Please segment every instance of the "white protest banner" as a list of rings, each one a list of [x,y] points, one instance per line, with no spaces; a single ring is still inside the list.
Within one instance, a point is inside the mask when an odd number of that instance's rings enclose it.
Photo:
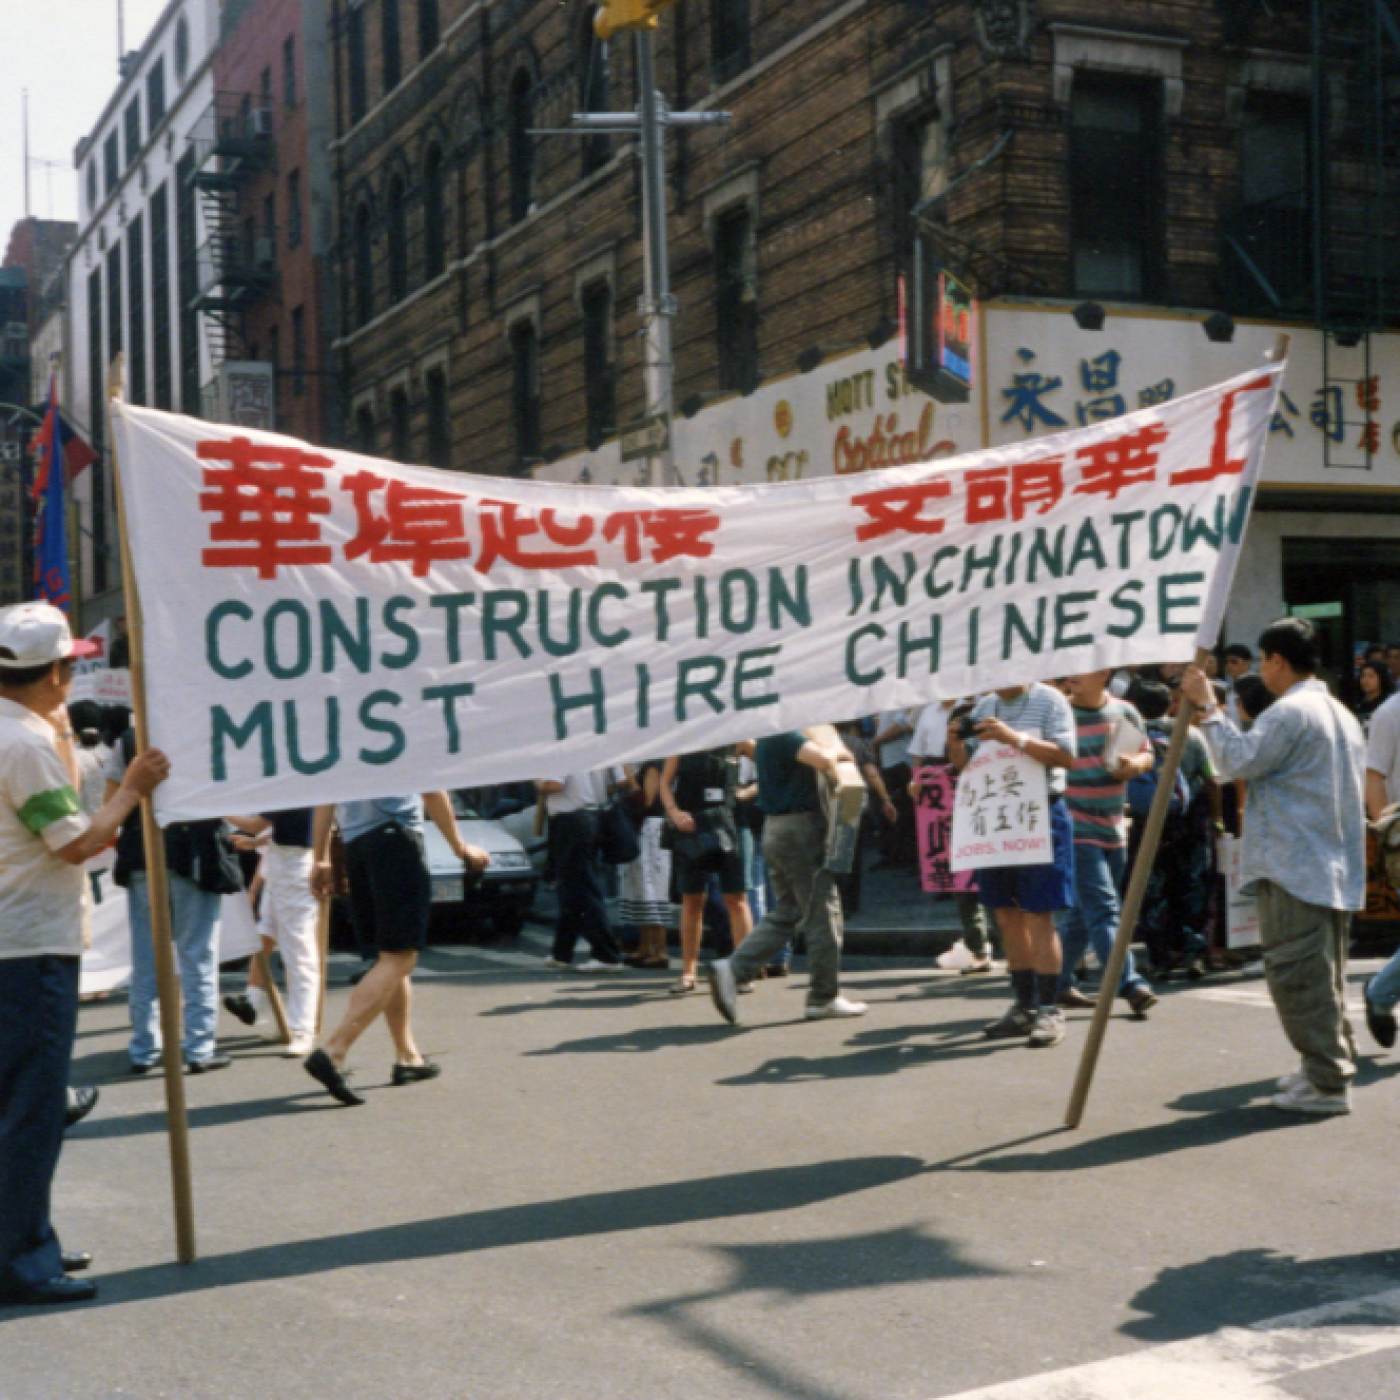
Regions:
[[[283,437],[116,404],[113,415],[133,563],[141,597],[151,742],[168,751],[174,770],[155,797],[160,821],[545,776],[673,753],[1062,674],[1127,664],[1190,659],[1198,641],[1214,643],[1247,517],[1282,367],[1276,363],[1188,397],[1058,436],[941,461],[795,482],[708,488],[598,487],[457,474],[309,447]]]
[[[983,740],[959,777],[953,815],[950,869],[955,872],[1005,866],[1048,864],[1053,860],[1047,769],[1013,745]]]

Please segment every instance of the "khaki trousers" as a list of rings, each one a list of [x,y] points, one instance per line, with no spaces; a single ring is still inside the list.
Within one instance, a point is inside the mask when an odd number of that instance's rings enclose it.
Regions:
[[[1257,889],[1265,970],[1270,992],[1287,1037],[1302,1059],[1302,1068],[1315,1088],[1324,1093],[1341,1093],[1355,1074],[1356,1044],[1344,1007],[1344,980],[1351,920],[1350,912],[1303,903],[1272,881],[1260,881]]]

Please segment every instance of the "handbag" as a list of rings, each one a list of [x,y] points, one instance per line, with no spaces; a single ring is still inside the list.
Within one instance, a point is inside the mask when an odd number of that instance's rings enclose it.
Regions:
[[[597,844],[599,855],[604,862],[613,865],[627,865],[640,856],[640,844],[638,834],[630,816],[621,803],[615,798],[599,810]]]

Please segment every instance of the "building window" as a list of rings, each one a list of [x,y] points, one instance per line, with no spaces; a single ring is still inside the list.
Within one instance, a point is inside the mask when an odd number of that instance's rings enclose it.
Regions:
[[[1161,247],[1160,183],[1161,179],[1161,83],[1081,71],[1076,75],[1072,94],[1069,168],[1073,282],[1076,295],[1141,299],[1155,295],[1160,279]]]
[[[187,75],[189,60],[189,33],[187,19],[182,15],[177,22],[174,41],[174,65],[177,82],[183,83]]]
[[[153,132],[163,119],[166,111],[163,59],[157,57],[146,78],[147,117],[149,129]]]
[[[445,196],[442,153],[439,146],[429,146],[424,166],[423,205],[424,279],[430,280],[440,275],[445,267]]]
[[[610,92],[609,45],[597,38],[593,25],[593,12],[587,9],[582,16],[579,41],[579,108],[585,112],[603,112],[609,110]],[[581,141],[582,173],[585,177],[607,162],[610,154],[610,138],[604,132],[583,137]]]
[[[145,322],[146,297],[143,228],[143,220],[139,214],[131,219],[126,232],[127,262],[127,293],[130,349],[129,362],[129,390],[132,403],[147,404],[147,368]]]
[[[389,401],[391,440],[391,456],[396,462],[405,463],[411,461],[412,455],[410,419],[410,408],[406,390],[401,386],[391,392]]]
[[[163,182],[152,193],[149,208],[151,251],[151,275],[150,298],[152,329],[153,373],[153,405],[167,411],[173,407],[173,388],[171,350],[171,309],[168,186]]]
[[[271,265],[275,260],[276,236],[275,205],[275,194],[270,190],[264,197],[262,204],[262,238],[255,250],[255,264],[260,267]]]
[[[361,120],[367,109],[367,82],[364,9],[362,4],[353,3],[347,14],[347,50],[349,117],[351,125]]]
[[[1306,310],[1312,293],[1313,252],[1310,141],[1310,106],[1305,99],[1274,93],[1251,93],[1244,108],[1241,141],[1239,214],[1227,220],[1227,304],[1236,310],[1263,313],[1280,309],[1261,282],[1267,283],[1285,310]]]
[[[371,212],[368,204],[363,202],[356,209],[354,224],[353,250],[356,321],[361,325],[365,324],[373,317],[373,237]]]
[[[451,467],[451,434],[446,373],[442,367],[435,367],[427,372],[425,379],[428,440],[428,460],[431,465],[442,468]]]
[[[758,385],[758,316],[756,280],[756,255],[752,214],[745,204],[720,213],[715,222],[715,305],[717,325],[718,374],[720,387],[748,394]]]
[[[531,78],[527,70],[519,69],[512,80],[509,95],[508,145],[510,213],[511,222],[519,222],[528,216],[533,203],[533,139],[528,133],[533,124],[533,99]]]
[[[723,82],[735,76],[750,65],[751,39],[750,0],[711,0],[711,59],[713,75],[716,82]]]
[[[512,404],[517,463],[521,470],[539,461],[541,437],[538,339],[533,321],[525,317],[512,326],[509,337],[512,366]]]
[[[373,412],[369,405],[362,405],[355,410],[355,447],[363,453],[372,454],[376,448],[376,433]]]
[[[282,84],[283,102],[286,107],[296,106],[297,98],[296,52],[294,35],[288,35],[284,40],[282,48]]]
[[[268,358],[274,372],[274,381],[280,371],[281,363],[280,338],[280,326],[274,323],[270,328],[268,338],[269,345]],[[256,358],[255,354],[250,358]]]
[[[399,9],[398,0],[381,0],[381,67],[383,90],[386,94],[398,86],[402,76]]]
[[[114,191],[120,178],[120,156],[117,130],[113,129],[105,139],[103,145],[103,156],[104,196],[110,196]]]
[[[388,186],[386,206],[389,295],[391,304],[398,302],[408,293],[408,280],[407,217],[405,182],[401,176],[395,175]]]
[[[302,239],[302,206],[299,169],[288,173],[286,185],[287,245],[290,250],[298,247]]]
[[[259,89],[259,106],[262,112],[270,114],[273,103],[273,81],[272,70],[269,65],[261,69]]]
[[[306,350],[305,319],[304,306],[298,305],[291,310],[292,359],[292,391],[295,396],[302,396],[305,392]]]
[[[108,250],[106,259],[107,311],[107,358],[109,362],[124,349],[123,326],[123,274],[120,243],[115,243]]]
[[[86,168],[86,195],[89,215],[95,210],[98,200],[97,168],[95,159],[90,159]]]
[[[440,29],[439,8],[437,0],[418,0],[418,39],[420,60],[436,49],[440,41]]]
[[[616,387],[612,340],[612,293],[608,280],[601,279],[585,286],[580,297],[583,322],[587,446],[593,451],[616,430]]]
[[[201,410],[199,375],[198,315],[192,308],[197,289],[197,220],[194,183],[194,152],[190,150],[180,157],[176,170],[176,242],[180,353],[180,404],[183,412],[197,417]]]

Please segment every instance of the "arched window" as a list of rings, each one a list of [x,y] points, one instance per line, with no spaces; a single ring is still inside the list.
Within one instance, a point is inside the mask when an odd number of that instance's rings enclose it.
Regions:
[[[533,138],[527,133],[533,125],[532,81],[528,71],[521,67],[513,77],[509,92],[508,143],[510,209],[510,222],[518,222],[528,216],[533,200]]]
[[[373,297],[373,240],[372,215],[368,203],[362,201],[356,208],[354,219],[353,248],[353,276],[355,296],[355,312],[357,324],[363,325],[368,322],[374,314]]]
[[[399,11],[398,0],[381,0],[381,67],[384,93],[392,92],[402,79],[402,66]]]
[[[583,112],[601,112],[609,110],[610,90],[609,45],[597,37],[593,25],[593,10],[588,8],[582,18],[578,51],[579,65],[579,106]],[[610,153],[610,137],[601,133],[584,137],[582,141],[582,174],[586,176],[606,162]]]
[[[711,59],[714,82],[721,83],[727,81],[748,67],[751,61],[751,31],[750,0],[712,0],[711,15]]]
[[[402,388],[396,388],[391,392],[390,401],[391,453],[393,460],[403,463],[411,462],[412,458],[410,416],[410,407],[406,391]]]
[[[399,301],[408,293],[407,231],[407,218],[405,204],[405,183],[401,175],[394,175],[389,184],[387,194],[387,221],[389,294],[391,303]]]
[[[444,165],[441,148],[435,144],[429,147],[424,164],[423,189],[423,206],[424,276],[429,281],[442,273],[445,264],[446,252],[445,246]]]
[[[365,454],[374,454],[376,447],[376,433],[373,412],[369,406],[361,405],[355,412],[355,448]]]

